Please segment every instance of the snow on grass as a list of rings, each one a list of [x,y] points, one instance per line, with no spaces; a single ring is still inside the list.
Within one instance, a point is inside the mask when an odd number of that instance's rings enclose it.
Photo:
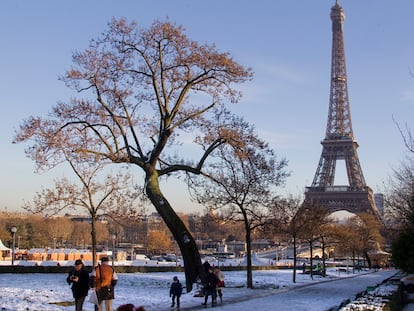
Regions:
[[[72,294],[70,289],[66,282],[66,274],[0,274],[0,307],[3,311],[38,310],[49,311],[74,309]],[[316,275],[312,278],[308,275],[298,272],[296,284],[292,282],[292,270],[257,270],[252,272],[255,289],[246,289],[246,271],[224,271],[225,275],[226,286],[223,290],[225,301],[247,301],[253,298],[264,297],[299,286],[323,281],[352,276],[352,274],[342,273],[338,276],[337,270],[330,270],[326,279]],[[184,273],[165,272],[157,273],[119,273],[119,281],[115,289],[114,308],[124,303],[132,303],[138,306],[143,305],[148,311],[155,310],[168,310],[170,302],[169,290],[174,275],[185,285]],[[201,307],[202,298],[194,297],[197,287],[190,293],[182,294],[181,305],[185,308]],[[317,304],[321,297],[316,297],[315,301],[307,305],[309,310],[318,310]],[[93,305],[85,300],[84,311],[94,310]],[[223,305],[223,309],[230,310],[231,305]],[[392,289],[380,289],[384,291]]]

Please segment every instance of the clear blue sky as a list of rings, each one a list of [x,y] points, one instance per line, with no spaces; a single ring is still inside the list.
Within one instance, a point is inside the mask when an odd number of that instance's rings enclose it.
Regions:
[[[331,44],[332,36],[331,31],[330,10],[335,0],[260,0],[215,0],[205,1],[183,0],[138,0],[107,1],[64,0],[34,1],[5,0],[0,2],[0,149],[1,153],[0,172],[0,209],[17,210],[24,200],[30,200],[41,185],[50,186],[54,176],[64,174],[59,168],[41,176],[34,173],[34,163],[24,155],[24,145],[11,145],[15,130],[28,115],[45,115],[57,101],[67,99],[75,94],[56,78],[70,67],[72,52],[86,48],[90,39],[100,34],[112,17],[125,17],[147,27],[155,19],[168,19],[184,26],[189,37],[200,42],[214,43],[220,51],[228,51],[243,65],[252,67],[255,73],[254,81],[240,87],[245,96],[234,110],[255,125],[259,134],[269,142],[279,155],[287,158],[292,175],[281,193],[300,194],[312,181],[321,152],[320,140],[324,139],[328,109],[330,80]],[[340,0],[346,15],[344,30],[349,92],[354,134],[360,145],[358,152],[365,178],[369,186],[377,193],[393,168],[403,159],[405,151],[401,137],[391,118],[414,129],[414,78],[410,76],[410,68],[414,68],[414,0]],[[166,196],[179,211],[189,210],[193,204],[187,198],[185,187],[179,191],[168,185]],[[338,182],[347,174],[337,167]]]

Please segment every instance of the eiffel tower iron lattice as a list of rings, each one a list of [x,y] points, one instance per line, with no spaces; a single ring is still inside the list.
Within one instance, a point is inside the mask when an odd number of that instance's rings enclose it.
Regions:
[[[343,9],[340,5],[338,0],[331,9],[332,33],[333,37],[332,46],[331,81],[328,117],[325,138],[321,143],[323,147],[319,163],[311,187],[306,187],[305,198],[306,203],[326,208],[331,212],[345,210],[353,213],[368,212],[372,213],[380,220],[380,216],[376,207],[372,190],[366,185],[357,152],[358,144],[354,138],[352,126],[348,92],[346,66],[343,33],[343,25],[345,17]],[[334,185],[336,165],[337,160],[344,160],[349,184],[344,186],[338,186]]]

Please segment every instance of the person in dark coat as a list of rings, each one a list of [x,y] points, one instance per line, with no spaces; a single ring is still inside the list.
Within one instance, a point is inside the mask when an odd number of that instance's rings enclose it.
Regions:
[[[206,283],[204,289],[204,294],[205,299],[203,304],[202,302],[202,305],[207,306],[208,296],[212,295],[212,307],[216,306],[216,300],[217,294],[216,290],[218,282],[218,278],[211,267],[210,266],[208,273],[206,277]]]
[[[209,273],[209,269],[211,268],[210,262],[209,264],[208,260],[205,260],[203,264],[204,271],[206,275]]]
[[[75,266],[73,270],[69,274],[66,280],[71,286],[72,291],[75,302],[75,311],[82,311],[83,305],[85,299],[88,294],[89,286],[89,273],[84,269],[84,265],[81,259],[77,259],[75,262]]]
[[[179,280],[177,276],[174,276],[173,281],[170,288],[170,297],[172,297],[172,301],[171,308],[173,308],[175,304],[175,299],[177,303],[177,309],[180,308],[180,297],[182,293],[182,285]]]

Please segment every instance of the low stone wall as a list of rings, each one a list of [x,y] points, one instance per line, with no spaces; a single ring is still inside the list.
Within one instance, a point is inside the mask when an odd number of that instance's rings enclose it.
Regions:
[[[69,273],[74,268],[70,266],[19,266],[0,266],[0,273]],[[134,273],[141,272],[139,273],[154,272],[183,272],[184,268],[180,266],[115,266],[116,272],[121,273]],[[241,271],[246,270],[246,266],[220,266],[220,269],[224,271]],[[282,269],[286,267],[264,266],[254,266],[252,270],[273,270]],[[93,270],[91,266],[86,266],[86,270],[89,272]]]

